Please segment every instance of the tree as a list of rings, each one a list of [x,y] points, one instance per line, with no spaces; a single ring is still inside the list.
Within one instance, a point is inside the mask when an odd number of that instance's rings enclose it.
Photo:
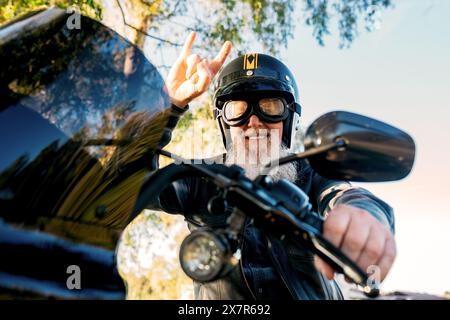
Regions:
[[[306,24],[312,27],[314,36],[320,45],[324,45],[324,35],[330,34],[329,29],[330,18],[332,17],[332,11],[336,15],[338,23],[339,34],[341,40],[340,47],[350,46],[358,32],[358,19],[361,18],[365,21],[365,27],[367,31],[371,31],[378,26],[380,13],[383,9],[393,7],[392,0],[305,0]]]
[[[201,49],[217,49],[224,40],[232,40],[239,52],[255,50],[255,44],[260,44],[256,48],[274,54],[278,53],[281,46],[287,46],[288,40],[292,38],[294,27],[300,19],[313,30],[313,35],[321,46],[325,44],[325,36],[330,35],[331,24],[336,23],[339,34],[341,47],[349,47],[357,35],[361,22],[364,21],[366,30],[370,31],[376,26],[379,15],[383,10],[392,7],[392,0],[304,0],[297,4],[295,0],[173,0],[169,1],[155,0],[114,1],[98,0],[22,0],[16,1],[0,0],[0,24],[21,14],[37,8],[53,5],[64,7],[75,5],[79,6],[83,12],[100,19],[104,10],[120,10],[124,24],[135,31],[130,40],[142,48],[147,38],[155,41],[154,48],[161,51],[161,58],[167,48],[180,46],[188,30],[196,30],[202,39],[197,43],[202,43]],[[295,6],[300,4],[304,5],[299,11]],[[301,17],[296,14],[303,13]]]

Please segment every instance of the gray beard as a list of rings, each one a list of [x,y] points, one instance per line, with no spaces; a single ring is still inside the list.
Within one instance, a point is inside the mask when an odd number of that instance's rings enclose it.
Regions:
[[[268,173],[263,171],[264,165],[279,158],[284,157],[290,154],[288,149],[281,143],[278,154],[272,159],[269,155],[265,155],[263,159],[257,157],[251,158],[257,161],[249,161],[246,158],[239,155],[232,144],[230,148],[227,151],[225,162],[226,165],[230,165],[234,164],[243,168],[247,177],[253,180],[260,174],[264,173],[272,177],[274,181],[278,181],[280,179],[285,179],[292,182],[298,181],[299,170],[297,165],[294,161],[283,165],[281,167],[277,166],[273,167]]]

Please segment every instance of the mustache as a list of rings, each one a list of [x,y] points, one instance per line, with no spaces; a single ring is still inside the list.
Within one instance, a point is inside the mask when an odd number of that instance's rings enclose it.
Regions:
[[[270,138],[269,130],[265,129],[261,129],[249,128],[244,133],[244,137],[247,138],[261,138],[265,137]]]

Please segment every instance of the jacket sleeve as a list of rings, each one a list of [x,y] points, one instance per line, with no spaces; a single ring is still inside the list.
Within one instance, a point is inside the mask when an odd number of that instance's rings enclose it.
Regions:
[[[180,180],[173,183],[164,189],[161,193],[159,197],[147,204],[146,208],[152,210],[161,210],[173,214],[184,214],[186,211],[186,205],[188,204],[189,184],[189,179],[183,179],[185,180]],[[188,107],[184,108],[180,108],[172,104],[171,107],[171,112],[165,129],[164,130],[163,138],[158,147],[162,148],[168,144],[172,137],[172,131],[176,126],[181,116],[187,111]],[[155,158],[156,163],[154,167],[159,168],[159,162],[157,158]]]
[[[338,204],[344,204],[349,205],[363,209],[367,211],[371,214],[378,220],[387,226],[393,234],[395,231],[395,222],[393,209],[385,202],[380,199],[364,188],[353,186],[348,181],[331,180],[323,178],[319,174],[315,173],[313,175],[313,190],[317,203],[317,207],[320,213],[325,216],[332,208]]]

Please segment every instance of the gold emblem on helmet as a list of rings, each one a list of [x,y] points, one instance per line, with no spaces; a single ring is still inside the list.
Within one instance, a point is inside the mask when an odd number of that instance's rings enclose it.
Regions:
[[[246,70],[257,69],[258,67],[258,54],[254,53],[250,54],[246,54],[244,57],[244,64],[243,69]]]

